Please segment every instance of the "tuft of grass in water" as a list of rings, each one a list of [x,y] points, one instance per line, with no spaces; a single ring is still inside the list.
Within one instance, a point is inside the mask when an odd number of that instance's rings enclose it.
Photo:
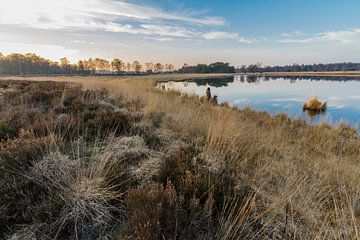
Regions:
[[[317,97],[314,97],[304,104],[303,109],[303,110],[316,111],[318,112],[322,111],[322,112],[326,110],[326,102],[320,102]]]

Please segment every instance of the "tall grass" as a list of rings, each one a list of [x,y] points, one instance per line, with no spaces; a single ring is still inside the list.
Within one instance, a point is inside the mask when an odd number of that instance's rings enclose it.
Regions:
[[[84,89],[105,89],[113,96],[134,104],[132,110],[149,114],[154,113],[164,114],[164,119],[160,124],[165,128],[175,132],[184,139],[189,139],[199,149],[205,165],[212,171],[231,177],[235,182],[235,189],[239,192],[248,192],[250,188],[254,194],[239,209],[239,204],[226,205],[220,220],[222,227],[218,232],[219,239],[239,239],[236,234],[240,233],[242,239],[359,239],[360,215],[360,180],[360,141],[356,130],[341,124],[335,127],[331,127],[324,124],[313,126],[299,120],[291,120],[285,115],[271,116],[264,112],[255,112],[249,109],[238,110],[225,106],[216,106],[200,102],[197,96],[190,96],[171,91],[163,91],[154,88],[156,80],[180,79],[184,76],[173,75],[169,76],[105,78],[85,77],[64,77],[51,80],[81,83]],[[98,179],[96,174],[90,174],[92,181]],[[88,186],[85,180],[78,189]],[[107,167],[102,167],[100,172],[106,171]],[[32,80],[45,80],[40,77]],[[96,188],[96,184],[91,188]]]

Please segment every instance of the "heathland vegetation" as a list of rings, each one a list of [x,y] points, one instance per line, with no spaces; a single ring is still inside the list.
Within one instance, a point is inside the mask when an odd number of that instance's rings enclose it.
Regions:
[[[216,240],[255,239],[359,239],[360,215],[360,184],[358,179],[360,172],[360,140],[356,130],[344,125],[333,127],[324,124],[313,126],[299,120],[291,120],[285,115],[270,116],[267,112],[255,112],[249,109],[239,110],[226,105],[218,106],[199,101],[198,97],[154,88],[156,81],[194,78],[200,75],[161,75],[152,76],[114,77],[71,77],[3,78],[0,82],[0,239],[212,239]]]

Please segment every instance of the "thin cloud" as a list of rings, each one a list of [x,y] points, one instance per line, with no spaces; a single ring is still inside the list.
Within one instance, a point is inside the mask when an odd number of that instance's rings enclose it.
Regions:
[[[204,33],[203,36],[206,39],[211,39],[209,40],[216,39],[234,39],[238,38],[238,34],[236,33],[234,33],[224,32],[215,31],[213,32]]]
[[[305,33],[299,30],[295,30],[295,31],[288,33],[282,33],[281,36],[286,37],[294,37],[307,35]]]
[[[252,40],[241,37],[240,37],[238,33],[225,32],[219,31],[211,31],[213,32],[209,32],[202,34],[202,36],[204,39],[213,40],[236,40],[243,43],[249,43],[253,42]]]
[[[95,24],[104,24],[129,20],[142,22],[158,20],[177,21],[192,24],[196,24],[214,26],[220,26],[226,24],[223,18],[215,16],[191,16],[178,13],[170,13],[160,9],[122,1],[108,0],[94,0],[90,1],[82,0],[64,0],[60,1],[54,0],[33,0],[29,1],[17,0],[12,0],[1,6],[0,11],[0,24],[20,24],[35,28],[52,29],[58,29],[78,27],[86,28],[88,25],[90,28]]]
[[[91,41],[79,40],[73,40],[75,41],[71,41],[74,43],[88,45],[94,45],[95,43]]]
[[[126,33],[133,34],[150,35],[167,37],[188,38],[193,38],[199,36],[200,34],[199,32],[188,29],[184,27],[176,26],[165,25],[149,24],[142,24],[139,26],[135,26],[128,24],[123,25],[123,24],[116,23],[110,22],[112,23],[100,24],[93,24],[92,27],[98,30],[102,30],[115,33]]]
[[[167,37],[146,37],[144,38],[157,41],[164,42],[170,42],[176,40],[175,38]]]
[[[289,38],[280,39],[279,42],[286,43],[307,43],[311,44],[316,43],[325,43],[332,42],[345,43],[349,43],[360,42],[360,29],[356,28],[340,31],[329,31],[315,34],[311,36],[298,38],[288,35],[284,36]]]
[[[4,42],[0,42],[1,47],[1,51],[6,54],[15,53],[36,53],[40,55],[41,56],[51,59],[59,59],[64,56],[70,57],[79,55],[79,51],[75,49],[69,48],[64,46],[56,45],[35,44],[23,43]]]
[[[142,24],[141,27],[142,27],[142,31],[146,34],[154,34],[154,33],[161,36],[183,37],[195,37],[199,35],[199,33],[195,31],[193,31],[183,27],[173,26],[160,25],[148,24]]]

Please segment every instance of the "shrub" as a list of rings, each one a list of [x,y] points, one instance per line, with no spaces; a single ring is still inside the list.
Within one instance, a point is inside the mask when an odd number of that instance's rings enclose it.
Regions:
[[[0,209],[2,208],[3,212],[0,216],[0,237],[16,225],[21,224],[31,223],[35,204],[41,199],[46,191],[46,188],[40,185],[33,179],[27,177],[26,173],[31,166],[33,161],[45,154],[50,146],[48,138],[35,139],[31,137],[8,141],[0,145]]]
[[[210,198],[206,205],[200,205],[199,200],[193,197],[189,206],[185,205],[184,197],[178,194],[170,181],[164,186],[157,184],[153,184],[143,189],[132,189],[128,191],[125,202],[126,206],[127,223],[120,235],[120,239],[128,239],[126,238],[148,240],[155,239],[208,239],[207,237],[211,235],[211,228],[212,220],[211,216],[212,212],[212,200]]]
[[[224,175],[219,175],[218,173],[209,171],[204,161],[199,156],[199,152],[192,146],[181,148],[168,157],[165,161],[159,173],[158,180],[165,185],[168,180],[171,181],[177,191],[185,197],[185,201],[189,204],[190,199],[194,196],[199,199],[203,204],[206,200],[207,196],[211,193],[215,199],[216,204],[221,205],[224,195],[230,194],[233,191],[234,183],[230,176]]]
[[[0,142],[3,141],[7,140],[11,138],[13,138],[17,136],[17,130],[9,126],[5,123],[0,121]]]
[[[53,98],[53,94],[51,92],[47,91],[36,90],[31,92],[30,92],[28,96],[30,102],[33,103],[41,103],[50,104],[50,103]]]

